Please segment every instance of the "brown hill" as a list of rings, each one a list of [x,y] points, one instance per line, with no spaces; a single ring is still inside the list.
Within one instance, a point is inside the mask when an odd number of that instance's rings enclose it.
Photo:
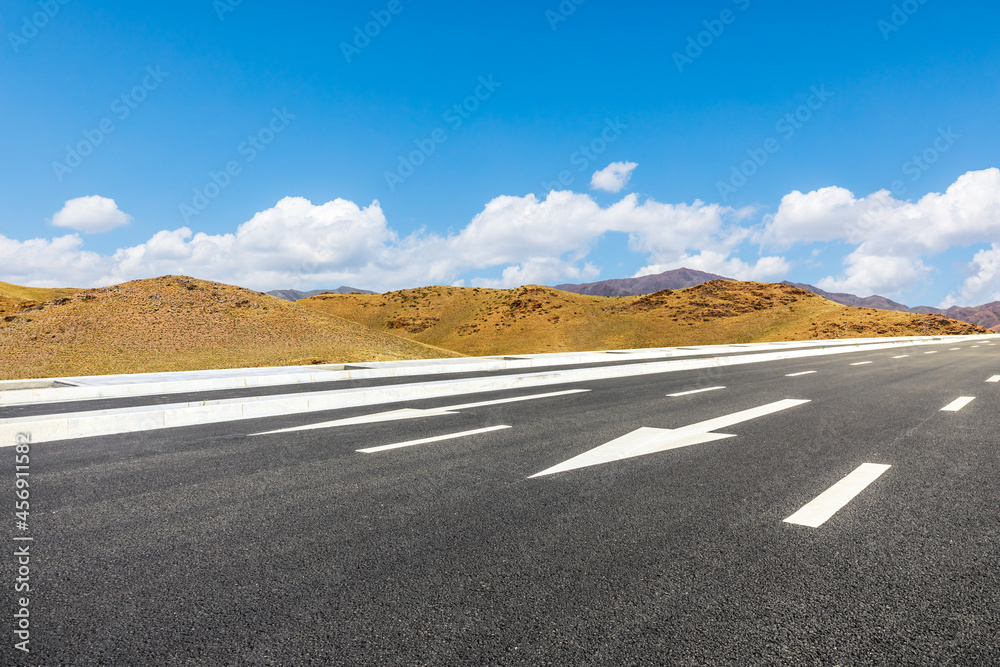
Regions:
[[[800,283],[791,283],[786,281],[782,284],[791,285],[811,292],[834,302],[850,306],[863,307],[902,312],[924,314],[943,314],[949,318],[975,324],[1000,333],[1000,302],[994,302],[978,306],[968,307],[953,306],[945,310],[929,306],[909,307],[882,296],[876,295],[862,298],[852,294],[842,293],[830,293],[811,285]]]
[[[81,290],[70,288],[53,289],[25,287],[4,282],[0,282],[0,318],[11,315],[25,309],[35,307],[44,302],[73,294]]]
[[[597,296],[641,296],[664,290],[676,290],[696,286],[714,280],[732,280],[718,275],[685,268],[681,268],[657,274],[635,278],[611,279],[591,283],[558,285],[554,288],[561,291]]]
[[[456,356],[384,332],[375,332],[353,322],[243,288],[177,276],[166,277],[134,281],[111,287],[79,291],[67,290],[53,299],[27,304],[22,298],[14,311],[0,316],[0,380],[63,376],[347,362]],[[48,293],[30,292],[38,298]]]
[[[372,295],[322,295],[296,302],[379,330],[470,355],[491,355],[830,338],[985,333],[986,329],[935,315],[922,315],[845,307],[789,285],[716,280],[680,291],[667,290],[640,297],[604,297],[575,294],[537,285],[505,290],[457,287],[431,287]]]

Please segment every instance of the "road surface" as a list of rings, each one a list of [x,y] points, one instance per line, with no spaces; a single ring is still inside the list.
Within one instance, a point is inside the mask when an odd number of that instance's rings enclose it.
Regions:
[[[30,543],[30,593],[13,593],[18,560],[4,559],[5,608],[19,610],[18,597],[30,596],[30,654],[15,649],[17,620],[7,613],[2,665],[400,665],[1000,664],[1000,347],[993,338],[853,348],[841,353],[632,375],[458,394],[61,440],[31,441],[29,529],[10,527],[7,553]],[[292,395],[288,388],[0,406],[0,420],[32,434],[32,421],[65,413]],[[499,371],[297,386],[294,395],[506,376]],[[5,442],[1,503],[15,504],[14,442]]]

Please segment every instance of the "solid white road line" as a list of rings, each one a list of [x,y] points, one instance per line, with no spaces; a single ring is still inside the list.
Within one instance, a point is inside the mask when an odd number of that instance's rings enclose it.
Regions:
[[[727,388],[723,386],[717,386],[701,389],[693,390],[671,394],[666,395],[669,397],[678,397],[696,394],[705,392],[719,390]]]
[[[908,357],[911,355],[900,355],[896,356],[893,356],[892,359],[899,359]]]
[[[947,411],[956,412],[961,410],[975,399],[975,397],[960,397],[941,409],[941,411]]]
[[[452,414],[456,413],[445,410],[424,410],[407,408],[385,412],[306,425],[257,433],[247,434],[251,436],[258,436],[326,428],[363,424],[367,424],[391,421],[427,417]]]
[[[850,364],[852,366],[857,366],[870,364],[874,363],[871,361],[864,361],[862,362],[858,362]]]
[[[803,376],[805,375],[817,373],[819,371],[810,370],[812,371],[807,371],[789,374],[786,374],[785,377],[794,377]]]
[[[251,436],[291,432],[380,422],[454,414],[458,410],[530,400],[548,398],[588,392],[582,389],[547,393],[501,399],[427,409],[404,409],[306,425],[302,426],[251,434]]]
[[[996,383],[1000,382],[1000,375],[995,375],[988,379],[986,382],[991,383]]]
[[[374,453],[423,444],[464,437],[489,432],[510,428],[512,426],[504,425],[495,426],[439,436],[431,437],[399,443],[356,450],[362,453]]]
[[[792,515],[783,522],[816,528],[824,523],[867,487],[888,470],[892,466],[868,463],[864,463],[847,476]]]
[[[461,410],[530,400],[556,397],[580,393],[586,393],[592,390],[582,389],[575,389],[524,396],[489,400],[443,407],[441,410]]]
[[[811,402],[807,400],[786,399],[755,408],[694,424],[677,429],[641,428],[531,476],[533,478],[664,451],[718,440],[736,436],[710,432]]]

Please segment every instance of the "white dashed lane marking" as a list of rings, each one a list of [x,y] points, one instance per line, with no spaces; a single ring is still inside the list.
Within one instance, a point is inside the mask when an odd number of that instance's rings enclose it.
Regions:
[[[940,410],[945,411],[956,412],[961,410],[975,399],[975,397],[961,397],[956,399]]]
[[[1000,382],[1000,375],[995,375],[988,379],[986,382],[991,383],[996,383]]]
[[[495,431],[510,428],[512,426],[504,425],[500,425],[490,427],[466,431],[450,434],[414,440],[393,444],[356,450],[362,453],[374,453],[423,444],[464,437]]]
[[[721,386],[692,390],[676,393],[666,395],[669,397],[678,397],[696,394],[706,392],[725,389],[727,387]]]
[[[420,409],[407,408],[374,414],[317,423],[265,432],[248,434],[252,436],[268,435],[316,429],[334,428],[344,426],[410,419],[454,414],[455,411],[524,401],[555,397],[586,392],[590,390],[567,390],[558,392],[553,392],[456,405],[446,406],[438,408]]]
[[[904,355],[900,355],[892,357],[892,359],[899,359],[908,357],[911,355],[906,354]]]
[[[850,364],[852,366],[857,366],[870,364],[874,363],[871,361],[864,361],[862,362],[858,362]]]
[[[819,527],[889,469],[889,465],[865,463],[789,517],[784,522],[814,528]]]
[[[811,370],[809,371],[805,371],[796,373],[788,374],[787,373],[786,377],[796,377],[811,374],[817,373],[817,371]]]

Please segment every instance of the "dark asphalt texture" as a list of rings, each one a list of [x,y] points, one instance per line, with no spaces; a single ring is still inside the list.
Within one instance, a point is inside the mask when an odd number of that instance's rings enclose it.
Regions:
[[[1000,371],[1000,347],[917,347],[641,377],[32,445],[32,654],[1,648],[2,665],[1000,665],[1000,385],[984,382]],[[720,430],[738,437],[528,480],[529,476],[641,427],[676,428],[787,398],[812,400],[807,404]],[[460,414],[248,438],[249,433],[398,408],[441,406],[575,388],[588,393],[464,410]],[[783,520],[866,461],[893,467],[818,529],[786,524]],[[514,428],[374,454],[356,449],[501,424]],[[13,508],[13,449],[5,449],[0,502]],[[674,399],[665,394],[716,384],[728,389]],[[963,394],[977,399],[957,414],[939,410]],[[3,582],[14,582],[14,565],[4,559]],[[806,370],[819,373],[789,379],[785,374]],[[5,608],[15,608],[10,583]]]

